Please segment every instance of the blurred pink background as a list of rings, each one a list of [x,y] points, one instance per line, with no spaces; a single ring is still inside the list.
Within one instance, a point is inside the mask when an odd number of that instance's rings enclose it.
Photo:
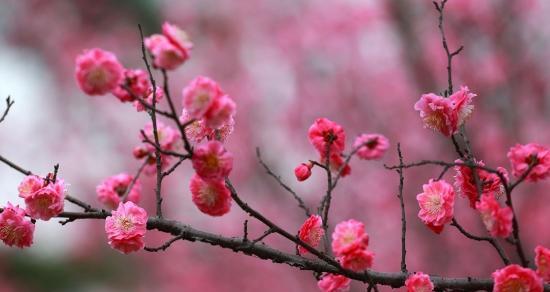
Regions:
[[[289,231],[297,231],[305,217],[289,195],[267,176],[256,160],[254,149],[259,146],[267,163],[315,209],[324,192],[325,178],[318,168],[307,182],[297,183],[292,172],[295,166],[318,155],[307,139],[307,130],[316,117],[326,117],[341,124],[346,130],[348,150],[355,136],[362,133],[382,133],[391,140],[391,148],[380,162],[351,161],[352,175],[342,179],[334,195],[329,225],[351,218],[365,222],[371,241],[369,249],[376,253],[373,269],[380,271],[399,271],[400,227],[397,174],[384,169],[383,164],[397,163],[396,143],[401,142],[405,160],[434,159],[453,161],[456,157],[449,139],[424,128],[413,105],[423,92],[442,92],[446,87],[446,61],[437,28],[437,15],[431,1],[331,0],[196,0],[122,1],[0,0],[0,97],[11,95],[16,102],[6,121],[0,125],[0,154],[42,175],[60,162],[60,176],[70,183],[69,194],[100,206],[95,197],[95,186],[106,177],[125,171],[134,174],[140,163],[132,158],[131,149],[140,143],[138,133],[149,117],[118,101],[114,96],[88,97],[78,89],[73,74],[75,56],[86,48],[98,47],[113,51],[127,68],[142,68],[138,24],[142,24],[146,34],[158,33],[165,19],[187,30],[194,44],[191,60],[170,75],[172,93],[180,110],[180,90],[196,75],[212,76],[238,104],[235,129],[226,146],[235,156],[235,168],[231,176],[242,198]],[[318,291],[312,274],[200,243],[178,242],[165,252],[150,254],[144,251],[125,256],[108,247],[102,221],[78,221],[62,226],[53,220],[37,223],[34,247],[24,250],[0,247],[0,291],[314,291]],[[479,96],[474,100],[475,111],[467,126],[475,155],[493,167],[509,167],[505,152],[516,143],[535,142],[550,146],[550,49],[550,2],[542,0],[450,0],[446,9],[446,29],[452,49],[464,44],[465,50],[454,60],[455,86],[466,85]],[[440,168],[426,166],[405,171],[405,199],[408,224],[408,270],[448,276],[487,277],[502,264],[490,245],[467,240],[449,225],[441,235],[435,235],[416,218],[418,208],[415,197],[424,182],[440,173]],[[245,215],[236,205],[225,217],[213,218],[200,213],[192,203],[188,185],[192,170],[189,164],[184,164],[164,184],[166,216],[201,229],[230,236],[241,236]],[[536,244],[550,245],[549,221],[550,180],[535,184],[527,183],[515,190],[515,202],[525,247],[531,258]],[[9,201],[21,204],[16,188],[22,176],[4,165],[0,166],[0,205]],[[470,232],[481,235],[486,233],[478,214],[468,207],[467,199],[457,198],[456,215]],[[153,213],[153,178],[143,177],[145,207]],[[145,243],[151,247],[162,243],[168,236],[149,231]],[[275,235],[265,241],[290,253],[295,248]],[[250,233],[261,235],[264,227],[250,219]],[[366,291],[365,284],[354,282],[351,291]],[[454,172],[449,171],[445,178],[452,183]],[[511,255],[511,246],[502,242]]]

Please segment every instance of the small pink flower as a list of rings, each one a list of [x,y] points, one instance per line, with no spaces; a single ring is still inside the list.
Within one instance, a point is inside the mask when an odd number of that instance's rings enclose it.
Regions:
[[[466,122],[471,115],[475,106],[471,104],[473,99],[473,98],[477,96],[476,94],[470,92],[468,86],[462,86],[459,91],[452,94],[449,98],[451,101],[453,107],[453,111],[456,112],[457,120],[457,127],[459,127]]]
[[[134,178],[126,173],[120,173],[120,174],[109,177],[96,187],[96,191],[98,200],[109,208],[114,209],[118,206],[121,201],[121,199],[126,193],[133,179]],[[141,185],[138,179],[132,187],[127,196],[126,201],[131,201],[137,204],[139,203],[141,194]]]
[[[215,129],[221,129],[224,125],[229,124],[236,112],[236,104],[228,95],[224,95],[216,99],[215,99],[204,115],[204,122],[206,126]]]
[[[509,265],[502,269],[496,271],[492,273],[492,277],[495,283],[493,289],[494,292],[526,291],[533,292],[543,292],[543,286],[542,281],[534,271],[528,268],[524,268],[518,265],[514,264],[513,265]]]
[[[470,207],[475,208],[475,205],[478,200],[478,192],[475,180],[474,173],[470,167],[464,165],[454,166],[456,172],[455,179],[455,186],[460,195],[469,199]],[[500,179],[500,177],[496,174],[488,172],[482,169],[475,169],[477,173],[480,185],[482,186],[482,194],[490,194],[494,193],[499,195],[504,193],[504,186]],[[500,167],[496,169],[507,179],[508,175],[506,169]],[[484,166],[483,161],[475,161],[475,164],[479,166]],[[457,159],[454,163],[461,163],[464,161]]]
[[[55,182],[47,182],[33,175],[26,177],[19,186],[20,197],[24,198],[26,206],[26,213],[34,219],[41,219],[46,221],[58,215],[63,212],[66,187],[65,183],[59,179]]]
[[[537,267],[537,273],[544,281],[549,282],[550,282],[550,249],[544,247],[539,245],[535,249],[535,263]]]
[[[173,70],[185,62],[189,57],[188,51],[180,49],[180,48],[172,43],[166,36],[158,34],[154,34],[149,37],[145,38],[144,43],[147,49],[153,57],[153,67],[158,68],[169,70]]]
[[[479,202],[476,203],[476,209],[480,212],[482,220],[487,229],[493,237],[499,237],[506,238],[511,234],[512,230],[512,224],[513,214],[512,210],[508,207],[501,207],[493,194],[484,194]]]
[[[143,249],[144,245],[143,238],[146,232],[147,216],[147,212],[132,202],[127,202],[125,203],[120,203],[117,209],[111,212],[112,215],[106,218],[105,223],[105,230],[109,241],[108,242],[111,247],[125,254]]]
[[[193,153],[192,162],[193,167],[198,175],[204,180],[221,180],[227,176],[228,176],[232,169],[233,163],[233,155],[225,149],[222,143],[218,141],[212,140],[196,148]]]
[[[362,159],[368,160],[377,159],[381,158],[389,147],[389,140],[385,136],[378,134],[362,134],[356,138],[352,148],[356,149],[360,149],[357,152],[357,156]]]
[[[76,70],[75,68],[76,78],[79,86],[87,95],[103,95],[115,89],[119,84],[123,78],[123,67],[119,62],[113,53],[101,49],[95,48],[94,49],[86,50],[76,58]]]
[[[342,275],[330,274],[324,273],[322,279],[318,281],[318,285],[319,289],[323,292],[344,292],[349,291],[350,287],[351,280]]]
[[[317,150],[322,156],[326,156],[327,149],[327,145],[331,144],[330,145],[330,155],[336,155],[342,153],[345,147],[345,133],[343,128],[339,125],[334,122],[329,120],[325,118],[317,118],[309,129],[308,134],[309,139],[311,143]]]
[[[144,98],[147,94],[151,87],[149,77],[146,72],[140,69],[126,69],[124,72],[124,76],[119,85],[111,92],[122,102],[130,102],[135,101],[136,97],[140,98]],[[130,92],[125,88],[126,85]]]
[[[512,167],[512,174],[517,177],[521,177],[528,169],[531,163],[536,163],[532,170],[530,172],[526,179],[533,182],[544,179],[550,176],[550,150],[544,146],[534,143],[530,143],[523,145],[517,144],[509,150],[507,156],[511,163]]]
[[[425,224],[435,232],[440,233],[445,225],[451,221],[453,217],[453,211],[455,195],[453,187],[443,180],[436,181],[430,179],[429,183],[423,185],[423,193],[418,194],[416,198],[420,206],[420,210],[418,216]]]
[[[353,271],[360,272],[365,270],[371,267],[373,263],[374,257],[374,253],[367,251],[365,247],[363,247],[356,245],[353,249],[348,251],[339,257],[338,259],[344,268],[349,269]]]
[[[165,22],[163,23],[162,28],[163,35],[167,37],[170,42],[177,47],[182,51],[188,56],[190,55],[190,50],[192,49],[193,45],[187,33],[175,25]]]
[[[420,116],[423,120],[425,127],[440,132],[446,136],[452,136],[457,130],[458,118],[453,111],[453,106],[451,100],[432,93],[422,95],[419,101],[415,103],[414,108],[415,110],[420,111]]]
[[[296,167],[294,171],[296,177],[298,181],[303,181],[307,179],[311,176],[311,169],[313,166],[313,164],[309,163],[302,163]]]
[[[219,99],[224,94],[217,83],[208,77],[199,76],[194,79],[183,89],[182,96],[182,103],[190,118],[199,119],[203,117],[213,104],[215,100]]]
[[[201,212],[213,216],[222,216],[230,211],[231,203],[231,195],[229,191],[226,187],[223,180],[219,181],[204,181],[198,175],[194,175],[191,180],[190,185],[190,190],[192,194],[192,200]]]
[[[336,225],[335,229],[332,235],[332,249],[334,253],[338,256],[342,255],[348,252],[357,248],[366,248],[368,245],[369,237],[365,230],[364,224],[360,222],[353,219],[349,219],[351,220],[344,221]]]
[[[434,290],[434,286],[430,279],[428,275],[421,272],[417,272],[415,273],[410,275],[405,282],[405,285],[407,289],[407,292],[430,292]]]
[[[322,218],[318,215],[311,215],[303,224],[300,229],[298,235],[301,240],[306,243],[313,247],[317,247],[320,241],[324,235],[324,230],[322,227]],[[298,246],[299,253],[304,254],[308,252],[304,247]]]
[[[35,225],[31,223],[31,221],[25,219],[25,211],[17,206],[13,206],[9,201],[0,216],[0,239],[8,246],[15,246],[22,248],[31,246],[33,242],[33,236]]]
[[[152,87],[151,87],[147,89],[145,97],[143,101],[152,106],[153,104],[153,92]],[[156,89],[155,104],[158,104],[160,100],[161,101],[164,96],[164,92],[161,88],[157,86]],[[145,111],[146,109],[144,105],[143,105],[140,101],[136,100],[134,102],[134,106],[138,112]]]

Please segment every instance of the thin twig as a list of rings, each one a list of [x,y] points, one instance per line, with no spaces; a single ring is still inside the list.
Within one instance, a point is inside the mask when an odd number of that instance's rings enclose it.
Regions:
[[[168,248],[175,242],[182,239],[183,237],[183,235],[178,235],[180,236],[176,236],[167,241],[162,245],[161,246],[152,248],[153,247],[144,247],[144,250],[149,252],[153,252],[164,251]]]
[[[9,95],[6,99],[6,108],[4,112],[0,118],[0,123],[2,123],[6,117],[9,112],[10,108],[13,106],[14,102]]]
[[[133,188],[140,176],[142,171],[148,163],[147,162],[148,159],[146,158],[138,169],[132,180],[129,185],[126,189],[124,194],[121,198],[120,200],[121,202],[125,202],[129,194]]]
[[[403,167],[403,156],[401,150],[400,143],[398,143],[397,148],[400,165],[401,166],[397,171],[399,175],[399,190],[398,197],[400,202],[401,214],[401,221],[402,225],[401,232],[401,270],[403,273],[407,273],[406,260],[406,216],[403,195],[404,179],[402,165]]]
[[[184,145],[184,147],[188,153],[188,154],[192,154],[193,150],[186,135],[185,129],[177,117],[177,115],[175,107],[173,103],[169,88],[168,76],[166,71],[167,70],[163,69],[161,70],[163,77],[163,89],[170,108],[171,113],[174,120],[180,132]]]

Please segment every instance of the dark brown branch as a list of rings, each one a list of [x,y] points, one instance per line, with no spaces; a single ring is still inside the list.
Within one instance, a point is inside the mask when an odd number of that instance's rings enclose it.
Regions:
[[[307,217],[308,217],[312,214],[311,213],[309,209],[305,204],[303,200],[297,195],[295,191],[283,182],[280,176],[276,175],[262,159],[261,154],[259,147],[257,147],[256,150],[256,154],[258,161],[263,167],[267,173],[269,175],[275,179],[283,188],[291,194],[298,203],[298,206],[302,209],[303,209]]]
[[[17,171],[27,176],[32,174],[32,172],[23,168],[12,162],[4,157],[0,155],[0,161]]]
[[[397,171],[399,175],[399,191],[397,197],[399,198],[401,211],[401,221],[402,225],[401,232],[401,272],[407,273],[406,260],[406,216],[403,195],[404,179],[402,165],[403,167],[403,156],[401,150],[400,143],[398,143],[397,146],[398,155],[401,168],[400,167]]]
[[[153,141],[146,135],[144,130],[140,130],[143,139],[142,142],[152,145],[155,149],[157,151],[161,153],[161,154],[182,158],[191,158],[191,154],[183,154],[178,152],[166,150],[161,148],[160,146]]]
[[[497,240],[491,237],[482,237],[474,235],[468,232],[459,224],[455,218],[453,218],[451,224],[451,226],[453,226],[457,228],[463,235],[470,239],[478,241],[485,241],[491,244],[497,251],[500,257],[505,265],[509,265],[511,263],[509,259]]]
[[[122,196],[120,200],[121,202],[125,202],[129,194],[133,188],[135,184],[139,178],[141,174],[141,173],[147,164],[147,158],[146,158],[138,169],[131,182],[125,191],[124,195]]]
[[[151,247],[144,247],[144,250],[149,252],[153,252],[164,251],[172,245],[172,243],[173,243],[184,238],[182,235],[179,235],[172,238],[166,242],[162,245],[158,247],[153,248]]]
[[[4,112],[0,118],[0,123],[2,123],[6,117],[9,112],[10,108],[13,106],[14,102],[9,95],[6,99],[6,108]]]

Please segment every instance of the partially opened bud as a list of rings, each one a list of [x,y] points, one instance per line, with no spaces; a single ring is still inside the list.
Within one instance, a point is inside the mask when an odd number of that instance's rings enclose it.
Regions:
[[[295,175],[298,181],[303,181],[309,178],[311,174],[311,169],[313,165],[310,163],[302,163],[296,167],[294,171],[295,173]]]

